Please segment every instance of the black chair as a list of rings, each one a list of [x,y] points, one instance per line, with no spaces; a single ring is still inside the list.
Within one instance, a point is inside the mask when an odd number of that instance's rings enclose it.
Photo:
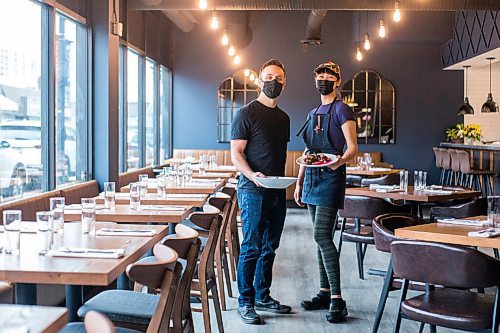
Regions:
[[[403,278],[403,282],[394,329],[393,333],[398,333],[400,329],[402,318],[430,324],[433,332],[438,326],[467,331],[498,333],[500,321],[500,261],[471,248],[453,245],[407,240],[409,241],[394,241],[391,245],[392,262],[395,275]],[[451,288],[429,289],[423,294],[407,299],[409,281],[418,281],[427,283],[431,285],[444,285]],[[470,289],[496,287],[495,296],[452,288]]]
[[[400,175],[398,174],[391,174],[376,178],[365,178],[361,180],[361,187],[368,187],[372,184],[385,185],[399,185],[400,181]]]
[[[435,222],[439,218],[462,218],[483,215],[487,215],[487,198],[481,198],[473,200],[473,201],[458,205],[445,207],[441,206],[435,206],[430,209],[430,221]]]
[[[364,258],[368,244],[374,244],[373,234],[371,226],[371,222],[376,216],[388,213],[410,213],[410,205],[395,205],[383,199],[360,196],[353,196],[349,195],[345,197],[344,205],[344,209],[338,211],[338,216],[342,219],[340,240],[338,248],[339,257],[341,252],[343,241],[356,243],[356,247],[358,270],[360,279],[364,279],[364,273],[363,264]],[[347,219],[354,219],[354,227],[346,230],[346,225]]]
[[[394,235],[395,229],[425,224],[429,222],[413,215],[403,214],[385,214],[376,217],[373,221],[372,226],[375,244],[375,246],[378,251],[390,253],[390,246],[393,241],[401,239]],[[388,295],[390,291],[399,289],[401,285],[401,280],[394,276],[392,265],[392,259],[390,259],[386,273],[383,286],[380,297],[374,322],[372,329],[372,333],[377,333],[382,317]],[[422,290],[422,285],[411,285],[411,289]]]

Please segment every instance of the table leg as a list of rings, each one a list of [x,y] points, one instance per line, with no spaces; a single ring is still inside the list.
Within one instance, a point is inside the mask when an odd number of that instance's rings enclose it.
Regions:
[[[117,289],[122,290],[130,290],[130,281],[126,273],[121,273],[123,274],[120,274],[117,280]]]
[[[66,285],[66,305],[68,312],[68,322],[80,321],[79,316],[78,318],[77,312],[83,303],[83,296],[82,294],[83,290],[82,286],[76,285]]]
[[[24,283],[18,283],[15,285],[16,291],[16,304],[31,305],[36,305],[37,303],[37,288],[36,284]]]
[[[169,229],[169,234],[172,235],[170,234],[175,234],[175,228],[176,224],[174,223],[169,223],[168,225]]]

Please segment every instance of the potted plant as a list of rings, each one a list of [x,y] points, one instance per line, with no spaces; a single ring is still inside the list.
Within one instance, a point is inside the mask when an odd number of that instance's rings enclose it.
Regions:
[[[480,141],[482,137],[482,131],[480,125],[476,124],[470,124],[466,126],[465,126],[463,130],[464,143],[471,145],[475,143],[473,142]]]
[[[463,130],[464,126],[462,123],[458,123],[453,127],[451,127],[446,130],[447,140],[453,143],[462,143],[463,141]]]

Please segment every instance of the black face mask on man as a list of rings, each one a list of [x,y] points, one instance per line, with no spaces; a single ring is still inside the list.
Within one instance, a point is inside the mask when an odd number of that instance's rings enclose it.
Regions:
[[[267,97],[271,99],[274,99],[278,97],[281,93],[283,88],[283,84],[274,79],[275,80],[267,81],[263,81],[263,86],[262,90]]]
[[[327,95],[331,94],[334,90],[335,81],[323,80],[317,80],[316,83],[317,90],[319,91],[321,95]]]

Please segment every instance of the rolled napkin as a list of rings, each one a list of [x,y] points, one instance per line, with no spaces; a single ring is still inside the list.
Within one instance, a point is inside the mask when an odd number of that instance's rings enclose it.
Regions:
[[[99,236],[134,236],[147,237],[151,237],[157,234],[157,231],[153,229],[147,230],[126,229],[114,228],[103,228],[96,231],[96,235]]]
[[[402,192],[403,190],[397,185],[384,185],[374,184],[370,184],[370,190],[374,190],[377,192],[385,193]]]
[[[218,182],[217,183],[213,182],[189,182],[185,183],[185,186],[196,187],[204,187],[202,186],[214,187]]]
[[[369,171],[387,171],[391,170],[390,168],[378,167],[371,167],[370,166]]]
[[[82,205],[80,204],[72,204],[68,205],[65,205],[64,209],[67,210],[80,210],[82,209]]]
[[[162,211],[182,211],[186,210],[186,207],[182,206],[177,206],[157,205],[141,205],[141,210],[145,210]]]
[[[212,183],[219,182],[222,180],[219,178],[214,179],[204,178],[194,178],[193,177],[192,182],[197,183]]]
[[[491,223],[487,220],[482,219],[482,220],[477,219],[473,220],[469,219],[460,219],[450,218],[446,218],[444,219],[437,219],[437,222],[441,223],[452,224],[464,225],[475,226],[487,226]]]
[[[202,194],[186,194],[174,193],[170,193],[165,196],[168,198],[186,198],[193,199],[191,198],[202,199],[204,198],[208,195]]]
[[[427,188],[422,191],[425,193],[433,194],[444,195],[449,195],[453,193],[454,192],[450,190],[446,190],[436,189]]]
[[[59,257],[94,258],[105,258],[114,259],[119,258],[124,256],[125,249],[100,249],[68,247],[61,247],[56,250],[50,250],[47,254],[48,256]]]
[[[478,231],[474,231],[468,232],[468,236],[472,237],[476,237],[487,238],[496,237],[500,236],[500,228],[490,228],[486,229]]]

